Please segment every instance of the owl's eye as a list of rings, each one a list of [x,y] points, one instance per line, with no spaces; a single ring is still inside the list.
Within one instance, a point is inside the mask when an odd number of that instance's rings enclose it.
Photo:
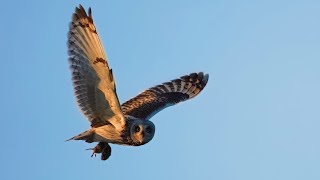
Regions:
[[[151,133],[151,128],[149,127],[147,127],[146,130],[147,133]]]
[[[138,126],[135,127],[135,132],[140,132],[140,127]]]

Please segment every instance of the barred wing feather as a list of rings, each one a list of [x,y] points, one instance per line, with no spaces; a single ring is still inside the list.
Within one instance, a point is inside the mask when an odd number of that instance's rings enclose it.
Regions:
[[[129,115],[134,117],[148,120],[154,115],[165,108],[187,100],[192,98],[199,94],[203,89],[206,85],[208,81],[209,75],[205,73],[205,75],[201,72],[197,73],[192,73],[188,75],[180,77],[180,78],[169,81],[171,82],[166,82],[160,85],[155,86],[144,91],[135,97],[127,101],[121,105],[122,110],[125,115]]]
[[[116,89],[112,71],[109,67],[105,53],[101,42],[99,38],[92,18],[91,9],[88,10],[88,15],[82,6],[80,4],[79,8],[76,8],[69,26],[68,39],[68,43],[67,41],[70,67],[71,71],[75,94],[79,107],[91,123],[91,127],[98,127],[110,123],[116,126],[123,126],[125,122],[116,93]]]

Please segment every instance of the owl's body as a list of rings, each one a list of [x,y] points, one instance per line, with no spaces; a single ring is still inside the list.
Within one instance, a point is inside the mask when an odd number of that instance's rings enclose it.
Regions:
[[[116,92],[115,82],[112,71],[109,67],[105,53],[99,38],[92,18],[91,9],[89,8],[88,15],[80,4],[73,15],[68,35],[68,49],[70,68],[72,72],[72,77],[75,93],[79,107],[91,123],[91,129],[88,130],[68,140],[83,140],[89,143],[95,142],[99,142],[93,150],[93,155],[97,153],[101,153],[101,160],[107,160],[111,154],[111,148],[108,143],[123,145],[139,146],[148,143],[154,137],[155,131],[155,126],[150,120],[151,117],[163,109],[194,97],[200,93],[206,85],[208,81],[209,75],[201,72],[197,73],[193,73],[150,88],[144,91],[135,97],[120,105]]]
[[[131,116],[124,116],[126,117],[125,121],[126,123],[121,130],[115,128],[115,125],[109,124],[97,127],[94,127],[68,140],[83,140],[89,143],[96,142],[103,142],[124,145],[139,146],[144,144],[148,142],[153,138],[155,131],[155,126],[151,121],[138,119]]]

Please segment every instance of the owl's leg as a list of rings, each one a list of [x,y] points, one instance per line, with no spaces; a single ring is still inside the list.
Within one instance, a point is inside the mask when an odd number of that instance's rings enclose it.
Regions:
[[[105,142],[99,142],[96,146],[96,147],[88,149],[89,150],[93,150],[93,152],[91,156],[91,157],[95,156],[96,158],[96,154],[102,153],[101,156],[101,160],[105,160],[109,158],[111,154],[111,148],[109,144]]]
[[[104,145],[108,143],[100,142],[93,148],[86,149],[89,150],[93,150],[93,155],[92,153],[91,157],[96,156],[96,154],[102,153],[103,149],[107,146],[106,145]]]

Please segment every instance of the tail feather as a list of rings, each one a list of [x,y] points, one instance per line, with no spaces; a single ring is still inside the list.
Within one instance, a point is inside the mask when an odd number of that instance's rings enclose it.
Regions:
[[[76,140],[84,140],[89,143],[95,142],[93,140],[94,136],[94,132],[90,129],[90,130],[85,131],[65,141]]]

